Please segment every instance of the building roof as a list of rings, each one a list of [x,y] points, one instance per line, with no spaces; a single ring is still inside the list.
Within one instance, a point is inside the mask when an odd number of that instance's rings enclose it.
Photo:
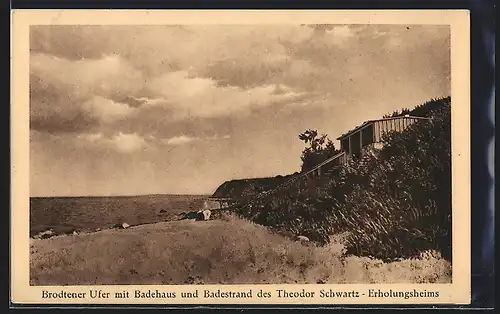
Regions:
[[[409,119],[407,118],[416,119],[420,119],[429,120],[430,118],[416,116],[404,115],[405,116],[400,116],[385,118],[380,119],[368,120],[366,121],[362,124],[347,132],[338,137],[337,140],[340,140],[352,134],[365,127],[365,126],[374,122],[401,119]]]

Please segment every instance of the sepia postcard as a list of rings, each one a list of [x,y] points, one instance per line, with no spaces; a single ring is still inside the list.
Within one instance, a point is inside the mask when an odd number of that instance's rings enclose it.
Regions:
[[[14,10],[12,14],[12,48],[11,154],[12,158],[11,249],[11,301],[20,304],[322,304],[470,304],[470,123],[469,12],[464,10],[197,11],[193,10]]]

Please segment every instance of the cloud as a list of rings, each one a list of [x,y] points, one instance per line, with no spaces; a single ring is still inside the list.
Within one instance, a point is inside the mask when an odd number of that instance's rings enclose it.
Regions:
[[[31,74],[43,79],[45,82],[65,88],[69,90],[77,96],[82,97],[95,94],[105,96],[120,94],[131,95],[143,86],[139,83],[144,82],[141,72],[128,63],[119,55],[106,55],[99,59],[87,60],[70,60],[42,53],[36,53],[31,55],[30,60],[30,68]]]
[[[175,116],[179,119],[190,117],[204,117],[204,118],[246,113],[255,108],[269,106],[279,102],[291,101],[303,95],[302,93],[293,91],[290,87],[284,85],[280,85],[281,92],[276,93],[276,85],[264,85],[247,89],[231,86],[218,86],[215,81],[207,78],[191,77],[187,71],[179,71],[166,74],[152,81],[147,88],[155,96],[150,99],[142,98],[145,107],[160,107],[173,110]]]
[[[80,138],[82,138],[88,141],[93,143],[97,143],[103,140],[103,134],[101,133],[91,133],[89,134],[84,134],[77,136]]]
[[[341,46],[347,44],[349,40],[357,35],[356,33],[351,26],[346,25],[343,25],[339,26],[335,26],[328,30],[326,30],[325,37],[326,40],[331,40],[332,43],[338,46]]]
[[[312,106],[332,107],[340,104],[361,102],[364,98],[380,100],[388,95],[421,94],[439,95],[449,90],[449,82],[439,76],[449,70],[449,51],[446,47],[450,28],[431,26],[357,25],[341,25],[201,26],[166,26],[33,26],[31,36],[31,128],[52,133],[65,132],[114,134],[118,132],[137,135],[146,138],[151,134],[160,138],[172,138],[181,134],[194,138],[203,138],[203,134],[224,134],[232,131],[232,118],[249,119],[256,113],[274,114],[284,107],[292,107],[296,110],[307,110]],[[390,43],[396,41],[402,44],[392,47]],[[433,58],[424,58],[431,53]]]
[[[231,138],[231,136],[227,134],[221,136],[216,134],[209,136],[203,135],[199,137],[193,137],[185,135],[175,136],[167,139],[161,140],[164,144],[177,146],[178,145],[182,145],[194,142],[199,142],[216,141],[223,140]]]
[[[80,144],[89,144],[96,148],[112,149],[118,152],[125,153],[129,153],[148,148],[150,147],[145,138],[141,136],[136,133],[125,133],[119,132],[111,136],[106,136],[102,133],[84,133],[77,135],[77,139],[84,142]]]
[[[226,84],[222,77],[204,77],[199,66],[189,66],[187,69],[154,73],[134,63],[130,51],[106,50],[102,53],[88,53],[93,58],[76,59],[76,55],[63,57],[63,51],[56,50],[57,55],[49,54],[53,46],[40,44],[33,46],[30,65],[31,78],[34,82],[31,87],[32,128],[57,132],[108,131],[113,128],[117,131],[121,130],[120,122],[127,120],[137,121],[136,125],[147,123],[144,113],[151,112],[152,107],[156,108],[156,114],[163,117],[163,121],[175,121],[195,117],[207,118],[240,114],[263,107],[292,100],[303,93],[293,91],[290,87],[279,85],[283,92],[277,92],[274,84],[263,84],[270,75],[257,79],[261,73],[266,73],[265,68],[257,69],[253,81],[260,84],[250,84],[246,87],[238,86],[231,78]],[[260,57],[271,67],[276,63],[288,62],[280,44],[273,44],[269,47],[258,41],[254,41],[248,49],[253,49],[253,56],[246,62],[248,69],[252,68],[252,61]],[[220,42],[227,41],[226,33],[242,35],[242,30],[237,29],[211,35]],[[245,29],[269,39],[279,37],[280,30],[273,35],[263,33],[261,28]],[[220,47],[215,47],[211,60],[221,60],[226,57]],[[87,36],[80,36],[84,43],[88,34],[97,34],[97,28],[82,30]],[[248,74],[237,66],[228,72]],[[178,56],[179,60],[174,62],[180,65],[189,63]],[[205,65],[207,69],[220,63],[215,61]],[[64,40],[62,33],[57,42]],[[149,58],[144,58],[145,63],[151,62]],[[126,132],[135,132],[139,130],[130,129]],[[192,31],[188,31],[188,37],[192,35]],[[197,34],[204,33],[198,29]],[[70,33],[76,32],[73,27]],[[189,52],[192,48],[185,47]],[[49,36],[48,40],[55,40]],[[116,42],[114,38],[109,41]]]
[[[189,143],[203,141],[209,141],[218,140],[229,139],[231,135],[222,135],[224,136],[217,135],[207,136],[197,137],[193,137],[185,135],[179,135],[181,136],[176,136],[166,139],[162,139],[162,143],[169,145],[174,145],[174,146],[187,144]]]
[[[173,146],[183,145],[194,142],[207,141],[219,140],[228,139],[230,138],[230,135],[222,135],[224,136],[217,135],[207,136],[197,137],[193,137],[185,135],[179,135],[181,136],[176,136],[166,139],[162,139],[162,143],[169,145],[175,145]]]
[[[80,145],[87,146],[87,148],[100,149],[107,150],[111,149],[117,152],[124,153],[130,153],[142,150],[148,150],[157,148],[162,145],[175,146],[180,146],[195,142],[211,141],[229,139],[231,135],[211,135],[191,136],[183,134],[167,138],[158,138],[152,134],[146,135],[141,135],[137,133],[129,133],[119,132],[112,134],[106,134],[101,132],[93,133],[84,132],[84,133],[77,134],[75,138]],[[62,139],[69,140],[70,136],[52,136],[53,139]],[[41,139],[40,134],[36,138]]]
[[[35,26],[31,28],[30,47],[32,53],[44,53],[71,60],[92,59],[99,59],[106,55],[119,54],[126,59],[135,67],[140,67],[146,76],[155,76],[164,72],[175,71],[192,67],[196,69],[204,68],[208,65],[227,60],[245,58],[251,59],[256,63],[261,58],[273,58],[275,54],[285,53],[284,47],[279,43],[283,40],[295,42],[301,41],[310,36],[313,30],[297,25],[275,25],[271,26],[259,25],[188,25],[180,27],[172,25],[156,25],[138,26]],[[231,49],[219,49],[222,47],[231,47]]]
[[[89,116],[95,119],[101,120],[102,122],[107,123],[118,121],[123,119],[137,112],[139,109],[131,107],[124,103],[115,102],[109,99],[99,96],[94,96],[93,98],[83,103],[82,106]]]
[[[128,95],[136,94],[144,82],[141,73],[129,65],[119,55],[111,55],[92,60],[69,60],[42,53],[33,53],[30,59],[30,102],[31,128],[53,132],[72,132],[91,129],[102,123],[110,123],[124,118],[135,112],[135,108],[127,103],[112,100],[114,98],[127,100]],[[122,95],[127,95],[124,99]]]
[[[217,81],[217,84],[223,86],[235,86],[245,88],[250,88],[262,85],[274,81],[279,81],[283,72],[285,72],[290,63],[290,59],[284,55],[275,55],[271,56],[266,56],[262,58],[241,58],[237,57],[231,60],[220,61],[209,65],[200,71],[200,75]]]
[[[144,148],[146,145],[145,139],[141,137],[135,133],[129,134],[124,134],[120,132],[120,133],[112,137],[111,141],[114,143],[117,149],[122,152],[130,152],[138,150]]]
[[[168,145],[181,145],[189,143],[194,141],[199,140],[199,138],[191,137],[183,135],[174,137],[164,140],[164,143]]]

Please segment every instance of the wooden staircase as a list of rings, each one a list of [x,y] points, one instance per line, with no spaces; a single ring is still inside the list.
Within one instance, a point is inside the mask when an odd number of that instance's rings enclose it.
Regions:
[[[274,188],[260,193],[252,197],[249,201],[242,205],[236,207],[243,208],[250,207],[258,203],[262,204],[264,202],[271,196],[276,194],[284,190],[287,190],[293,187],[297,188],[299,192],[303,192],[307,187],[307,180],[312,177],[315,179],[322,178],[327,179],[331,177],[334,170],[342,165],[347,159],[346,152],[342,152],[320,163],[311,169],[307,171],[300,173],[283,183],[279,185]],[[334,165],[329,168],[323,172],[318,176],[314,175],[322,168],[335,162],[339,163]]]

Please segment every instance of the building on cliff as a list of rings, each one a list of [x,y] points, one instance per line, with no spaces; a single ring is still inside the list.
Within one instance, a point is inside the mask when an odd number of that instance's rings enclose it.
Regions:
[[[382,143],[383,135],[392,131],[400,132],[406,129],[411,125],[422,120],[428,120],[429,118],[407,115],[373,120],[369,120],[336,138],[340,141],[340,148],[341,152],[335,156],[321,163],[312,169],[310,177],[314,179],[322,176],[330,170],[345,163],[350,159],[354,157],[362,157],[364,153],[372,148],[382,148]]]
[[[348,157],[357,156],[355,155],[361,156],[365,147],[370,146],[377,148],[381,147],[382,139],[384,134],[393,131],[401,132],[416,122],[422,120],[428,120],[429,118],[406,115],[404,116],[400,116],[367,121],[337,138],[340,142],[341,151],[345,152]]]

